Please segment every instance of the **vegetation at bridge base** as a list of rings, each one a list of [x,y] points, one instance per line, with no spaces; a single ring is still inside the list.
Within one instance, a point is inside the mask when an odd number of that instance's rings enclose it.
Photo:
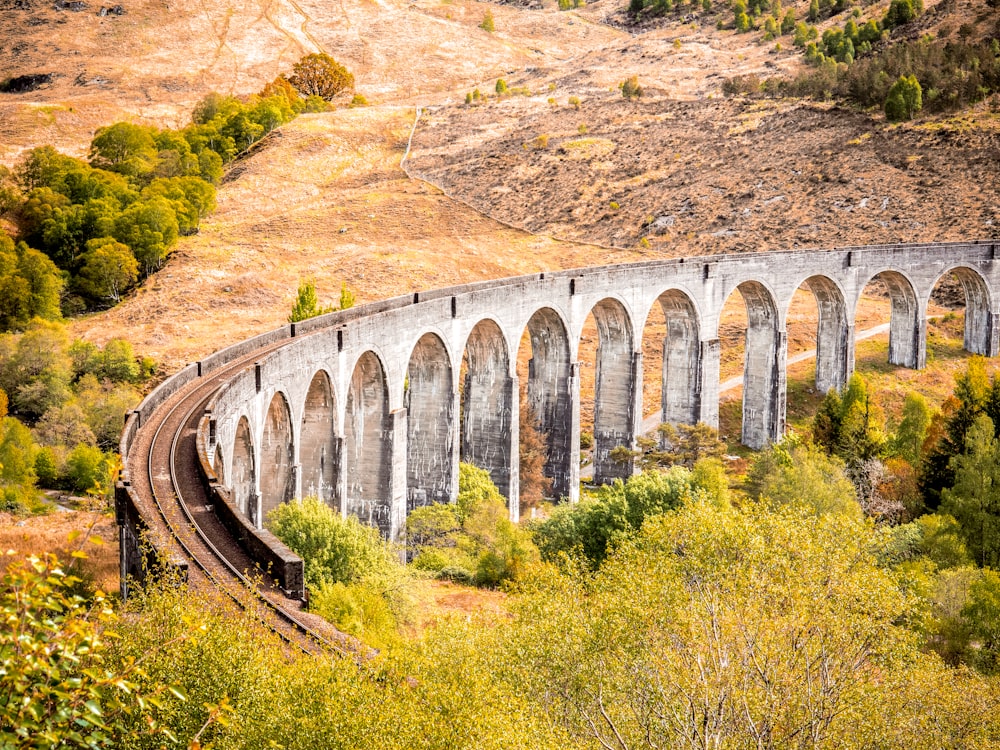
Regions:
[[[672,508],[649,514],[641,528],[619,542],[599,567],[582,566],[569,555],[529,566],[507,589],[506,613],[452,617],[368,660],[292,655],[249,614],[238,615],[224,601],[169,585],[148,591],[120,612],[103,659],[113,673],[141,660],[142,677],[130,681],[143,696],[169,684],[187,699],[165,701],[151,716],[178,739],[174,744],[144,730],[147,716],[116,714],[112,728],[118,748],[188,747],[196,735],[201,746],[218,748],[420,748],[773,747],[808,746],[825,748],[889,748],[992,747],[1000,729],[1000,680],[991,674],[950,664],[932,649],[941,627],[934,609],[956,589],[970,589],[968,638],[984,654],[997,638],[996,575],[966,584],[960,566],[940,591],[926,589],[926,571],[946,557],[957,551],[947,527],[937,528],[938,542],[922,548],[915,535],[879,526],[859,514],[789,502],[732,501],[701,491],[686,495]]]
[[[459,467],[459,492],[455,505],[430,505],[414,509],[407,518],[407,541],[413,552],[413,565],[416,569],[431,572],[439,577],[476,585],[494,587],[519,577],[539,555],[528,533],[510,521],[505,501],[486,471],[462,462]]]

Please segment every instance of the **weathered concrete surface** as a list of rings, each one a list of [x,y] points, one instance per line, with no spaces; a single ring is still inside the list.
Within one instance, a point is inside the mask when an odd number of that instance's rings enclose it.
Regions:
[[[955,270],[967,294],[966,349],[993,357],[998,353],[1000,269],[995,259],[1000,242],[851,248],[826,251],[720,256],[562,271],[443,289],[386,301],[314,319],[285,330],[287,344],[228,382],[210,404],[215,431],[208,451],[233,490],[234,500],[260,526],[265,508],[296,494],[315,492],[347,514],[354,514],[396,539],[401,535],[408,507],[455,499],[459,459],[486,468],[509,501],[511,517],[518,517],[518,387],[525,388],[547,445],[546,470],[558,495],[576,500],[579,489],[579,345],[584,322],[593,313],[599,332],[595,402],[596,473],[603,482],[630,471],[608,459],[614,447],[634,445],[641,413],[641,334],[651,310],[659,304],[666,319],[660,410],[664,421],[718,423],[719,317],[725,301],[734,291],[742,295],[748,312],[743,407],[743,442],[756,449],[782,436],[785,420],[786,315],[794,293],[802,285],[814,292],[819,310],[817,388],[841,387],[853,369],[853,319],[864,286],[878,275],[891,295],[890,361],[920,368],[926,359],[925,313],[932,289],[943,275]],[[526,330],[532,353],[526,384],[517,382],[516,356]],[[199,364],[199,372],[211,370],[208,360]],[[212,356],[225,362],[225,351]]]

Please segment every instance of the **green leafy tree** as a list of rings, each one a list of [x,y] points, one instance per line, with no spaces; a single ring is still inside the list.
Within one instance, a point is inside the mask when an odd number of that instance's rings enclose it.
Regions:
[[[794,9],[789,9],[781,20],[780,31],[783,36],[791,33],[795,30],[797,22],[796,15]]]
[[[440,576],[484,586],[494,586],[520,576],[537,557],[538,553],[528,534],[510,521],[505,501],[486,471],[462,462],[459,468],[459,491],[455,505],[433,504],[413,509],[407,518],[407,535],[415,553],[414,566],[434,572]]]
[[[952,459],[955,479],[952,487],[943,490],[941,510],[953,516],[961,526],[968,549],[974,560],[980,565],[996,567],[1000,564],[1000,441],[996,440],[993,422],[986,414],[980,414],[975,420],[966,438],[966,450]]]
[[[889,90],[885,103],[884,108],[887,119],[898,122],[911,119],[923,108],[922,89],[919,82],[915,76],[909,75],[899,77]]]
[[[316,95],[326,100],[331,100],[341,92],[354,90],[354,77],[347,69],[325,53],[316,53],[305,56],[293,66],[289,81],[302,96]]]
[[[72,448],[66,458],[65,479],[68,487],[74,491],[100,497],[108,497],[112,491],[117,465],[112,456],[101,451],[97,446],[81,443]]]
[[[288,318],[288,322],[298,322],[334,311],[336,308],[332,306],[320,306],[316,292],[315,285],[312,281],[306,281],[299,284],[296,301]]]
[[[91,164],[96,167],[119,173],[141,180],[151,176],[157,164],[158,148],[153,136],[153,129],[125,122],[121,122],[98,129],[91,144],[90,153]]]
[[[931,411],[924,396],[920,393],[911,391],[905,396],[902,413],[902,419],[892,441],[892,447],[895,452],[913,465],[917,465],[920,460],[923,448],[931,422]]]
[[[973,635],[979,639],[981,646],[978,662],[980,666],[989,672],[995,672],[1000,660],[1000,573],[988,569],[982,571],[980,576],[969,586],[968,599],[961,614],[968,624]]]
[[[61,323],[34,319],[22,335],[6,338],[6,346],[0,346],[0,384],[11,397],[12,412],[31,421],[38,419],[50,408],[62,405],[71,395],[72,364],[68,354],[69,338],[65,328]]]
[[[793,505],[805,507],[820,516],[829,514],[851,518],[861,518],[861,510],[854,487],[846,474],[844,465],[837,457],[829,456],[813,446],[787,438],[779,443],[774,444],[754,458],[747,475],[748,490],[755,499],[769,501],[773,506]]]
[[[116,240],[130,247],[143,275],[147,276],[160,268],[166,257],[169,250],[175,243],[179,234],[179,227],[176,215],[169,200],[159,196],[155,196],[147,200],[138,201],[123,211],[116,221],[113,235]]]
[[[115,304],[121,301],[122,295],[132,287],[138,279],[138,262],[129,247],[109,237],[88,241],[87,250],[81,257],[82,265],[76,280],[77,287],[85,296]]]

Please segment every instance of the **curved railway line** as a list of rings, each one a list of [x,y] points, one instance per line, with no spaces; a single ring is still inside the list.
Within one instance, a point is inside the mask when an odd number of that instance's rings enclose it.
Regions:
[[[194,588],[209,586],[221,592],[240,609],[248,610],[285,643],[309,654],[328,652],[349,655],[358,651],[348,638],[320,619],[305,613],[303,600],[289,598],[259,567],[240,546],[214,513],[206,488],[198,475],[196,437],[198,422],[207,403],[222,384],[229,378],[281,344],[272,344],[215,371],[211,376],[195,381],[191,387],[181,390],[157,408],[139,432],[128,456],[125,475],[137,480],[131,485],[136,498],[143,506],[145,520],[153,525],[152,534],[178,548],[188,564],[188,584]]]

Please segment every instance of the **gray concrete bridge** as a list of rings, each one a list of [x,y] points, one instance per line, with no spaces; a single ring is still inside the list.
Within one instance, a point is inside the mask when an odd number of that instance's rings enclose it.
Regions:
[[[926,311],[932,290],[943,276],[955,273],[966,296],[965,349],[992,357],[998,353],[1000,298],[1000,240],[964,243],[863,247],[832,250],[711,256],[543,273],[413,294],[304,321],[224,350],[186,368],[147,399],[130,421],[123,449],[151,411],[177,390],[261,346],[284,342],[226,381],[206,406],[199,443],[208,472],[231,491],[232,502],[258,528],[274,506],[310,494],[398,539],[409,508],[456,498],[459,459],[486,468],[508,501],[512,518],[519,517],[518,458],[519,384],[516,363],[525,330],[530,336],[531,356],[525,389],[547,446],[545,470],[557,495],[576,500],[579,492],[580,340],[585,322],[592,313],[598,329],[594,418],[594,471],[599,483],[630,474],[633,467],[610,460],[615,446],[633,447],[642,422],[642,334],[657,305],[666,321],[659,406],[663,422],[718,424],[720,366],[719,321],[724,302],[737,290],[747,307],[742,442],[756,449],[782,436],[785,420],[787,313],[793,294],[802,286],[812,291],[818,308],[816,386],[821,391],[843,386],[854,367],[854,315],[865,285],[878,276],[891,295],[890,362],[912,368],[923,367],[926,356]]]

